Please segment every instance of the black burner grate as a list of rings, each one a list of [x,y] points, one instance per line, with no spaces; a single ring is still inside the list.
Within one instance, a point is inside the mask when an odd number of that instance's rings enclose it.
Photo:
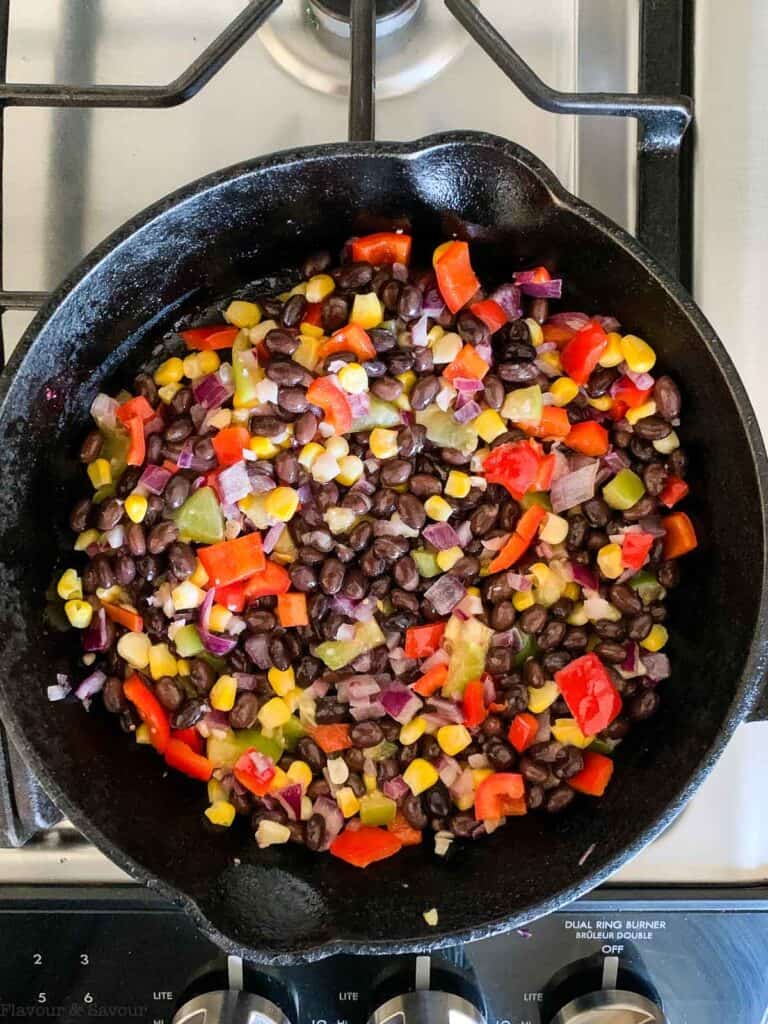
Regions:
[[[690,145],[685,133],[692,118],[692,101],[685,93],[690,91],[692,0],[640,0],[639,94],[560,93],[542,81],[470,0],[444,0],[446,7],[509,78],[535,105],[554,113],[636,118],[639,123],[637,154],[638,176],[637,237],[685,284],[690,284],[692,171]],[[102,85],[80,86],[6,83],[10,0],[0,0],[0,247],[3,227],[2,172],[3,155],[3,118],[5,107],[152,108],[176,106],[189,100],[227,63],[283,0],[252,0],[187,69],[165,86]],[[376,16],[403,5],[395,0],[354,0],[351,7],[349,138],[355,142],[374,138]],[[0,726],[0,845],[18,845],[56,821],[56,812],[19,760]],[[0,248],[0,368],[3,362],[2,314],[9,310],[34,310],[46,300],[45,292],[3,290],[2,252]],[[328,6],[350,8],[350,1],[322,0]]]

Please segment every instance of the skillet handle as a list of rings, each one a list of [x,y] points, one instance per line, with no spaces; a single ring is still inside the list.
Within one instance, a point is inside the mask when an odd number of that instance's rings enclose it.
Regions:
[[[21,757],[0,722],[0,848],[23,846],[36,833],[51,827],[61,819],[61,815]]]

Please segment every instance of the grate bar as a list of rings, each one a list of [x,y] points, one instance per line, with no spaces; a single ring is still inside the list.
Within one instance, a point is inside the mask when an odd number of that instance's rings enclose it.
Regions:
[[[13,106],[100,108],[165,108],[179,105],[194,96],[228,61],[247,41],[283,0],[252,0],[181,75],[166,85],[150,86],[118,85],[102,85],[80,86],[0,83],[0,105]],[[7,27],[4,39],[7,46]]]
[[[375,90],[376,15],[375,0],[354,0],[351,6],[350,88],[349,115],[349,141],[370,141],[375,137],[375,113],[374,108]]]
[[[0,290],[0,313],[9,310],[36,310],[48,299],[48,293],[39,291],[8,291]]]

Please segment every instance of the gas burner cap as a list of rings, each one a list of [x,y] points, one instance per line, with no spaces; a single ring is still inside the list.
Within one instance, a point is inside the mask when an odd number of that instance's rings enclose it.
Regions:
[[[470,37],[442,3],[431,0],[376,0],[377,31],[376,94],[378,99],[392,98],[414,91],[441,73],[468,45]],[[351,0],[285,0],[259,31],[258,35],[270,55],[279,66],[304,85],[321,93],[344,96],[349,94],[349,45]]]

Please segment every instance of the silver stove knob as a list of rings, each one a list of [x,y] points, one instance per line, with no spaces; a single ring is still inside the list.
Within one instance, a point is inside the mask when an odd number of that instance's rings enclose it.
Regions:
[[[425,989],[394,997],[380,1006],[369,1019],[368,1024],[485,1024],[484,1017],[474,1005],[458,995]]]
[[[291,1024],[283,1011],[268,999],[243,991],[223,990],[205,993],[191,999],[180,1008],[172,1019],[172,1024]]]
[[[638,993],[613,989],[605,989],[579,996],[561,1009],[550,1024],[667,1024],[667,1019],[661,1010],[657,1005]]]

